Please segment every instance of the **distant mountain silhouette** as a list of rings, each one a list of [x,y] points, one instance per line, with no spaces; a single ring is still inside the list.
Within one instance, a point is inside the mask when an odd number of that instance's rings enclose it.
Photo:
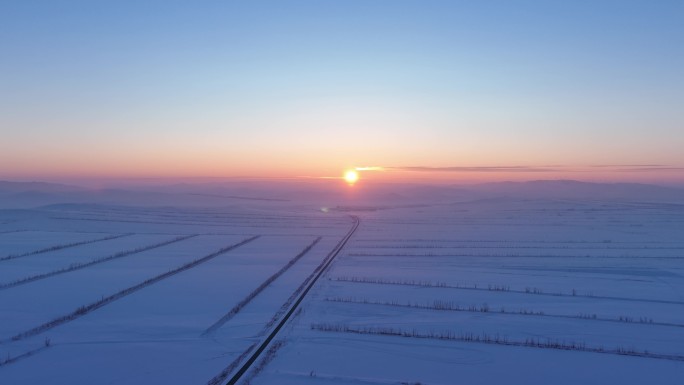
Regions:
[[[176,206],[217,206],[287,204],[303,204],[324,207],[363,205],[388,206],[476,201],[493,199],[500,200],[552,199],[571,200],[592,200],[671,203],[684,204],[684,189],[637,183],[593,183],[570,180],[542,180],[523,182],[499,182],[470,185],[439,185],[400,183],[365,183],[349,188],[338,181],[290,181],[228,181],[212,183],[191,183],[104,189],[92,189],[55,183],[35,182],[14,182],[0,181],[0,208],[27,208],[64,203],[93,204]]]
[[[83,191],[87,190],[87,189],[80,187],[69,185],[55,183],[41,182],[37,181],[33,182],[20,182],[0,181],[0,194],[8,194],[30,192],[53,193],[59,193]]]
[[[606,199],[669,202],[684,202],[684,189],[678,188],[636,183],[594,183],[571,180],[538,180],[525,182],[499,182],[482,184],[471,186],[472,190],[491,195],[519,198],[546,198],[569,199],[592,199],[601,200]]]

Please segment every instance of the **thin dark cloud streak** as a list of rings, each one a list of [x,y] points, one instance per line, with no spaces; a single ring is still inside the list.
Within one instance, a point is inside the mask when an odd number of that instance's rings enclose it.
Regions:
[[[672,166],[670,167],[643,167],[623,168],[617,169],[614,171],[625,172],[648,172],[671,171],[684,171],[684,167],[676,167]]]
[[[586,172],[588,173],[601,171],[618,172],[651,172],[674,171],[684,171],[684,167],[671,165],[653,164],[635,165],[637,164],[620,165],[616,164],[614,165],[600,165],[578,166],[557,165],[549,166],[524,166],[520,165],[514,166],[447,166],[443,167],[423,166],[387,166],[367,167],[362,169],[365,171],[389,171],[412,172],[442,172],[465,173],[498,173],[502,172],[509,173],[534,173],[557,172]]]
[[[542,167],[520,166],[461,166],[439,167],[417,166],[402,166],[398,167],[383,167],[383,169],[393,171],[429,172],[551,172],[562,171],[555,167]]]
[[[624,167],[641,168],[661,168],[674,167],[670,165],[656,164],[606,164],[604,165],[591,165],[587,167],[598,168],[620,168]]]

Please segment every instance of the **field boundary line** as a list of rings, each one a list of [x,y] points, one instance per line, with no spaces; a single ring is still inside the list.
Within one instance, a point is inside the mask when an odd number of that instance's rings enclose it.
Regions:
[[[14,287],[61,274],[75,271],[98,264],[144,252],[198,236],[194,233],[193,235],[183,236],[173,238],[160,243],[144,246],[130,250],[119,252],[109,256],[82,263],[74,263],[67,267],[48,272],[26,277],[6,283],[0,284],[0,290],[8,289]]]
[[[377,301],[344,297],[329,297],[324,299],[325,302],[368,305],[408,308],[419,310],[477,313],[489,315],[520,316],[543,317],[573,319],[602,322],[611,322],[629,325],[645,325],[683,328],[684,324],[661,322],[657,322],[650,318],[646,317],[639,318],[624,316],[613,318],[600,317],[595,314],[579,314],[575,315],[551,314],[542,311],[522,310],[515,311],[507,310],[503,307],[498,310],[486,304],[478,306],[476,305],[462,306],[455,304],[451,301],[434,301],[432,304],[428,303],[400,303],[397,301]]]
[[[250,357],[228,381],[225,385],[235,385],[259,358],[261,354],[265,351],[271,342],[295,312],[306,296],[318,280],[330,266],[335,258],[341,251],[360,225],[360,220],[358,216],[350,215],[354,222],[351,229],[348,232],[325,258],[325,263],[318,273],[314,276],[295,302],[270,333],[261,343],[258,348],[254,351]]]
[[[507,287],[496,286],[480,287],[476,285],[472,286],[450,285],[444,282],[417,281],[413,280],[408,281],[376,279],[363,277],[337,277],[329,279],[339,282],[344,282],[365,284],[378,285],[391,285],[421,287],[462,290],[483,291],[502,293],[549,296],[560,297],[607,300],[668,304],[679,305],[684,305],[684,301],[621,297],[584,294],[568,294],[557,292],[544,292],[537,288],[528,288],[525,290],[514,290]]]
[[[289,261],[280,269],[275,273],[269,277],[237,304],[227,313],[203,332],[202,337],[213,333],[220,328],[237,314],[258,295],[283,274],[293,266],[313,248],[323,238],[319,236],[312,243],[308,245],[299,253]]]
[[[629,348],[617,347],[612,349],[599,346],[589,346],[582,342],[567,342],[555,340],[548,338],[527,338],[523,340],[511,340],[505,336],[484,334],[480,335],[468,332],[456,332],[450,331],[422,333],[414,329],[409,331],[400,329],[377,327],[353,327],[342,324],[312,324],[310,329],[325,332],[347,333],[351,334],[372,335],[434,340],[439,340],[496,345],[559,350],[606,354],[676,361],[684,361],[684,356],[673,354],[655,353],[647,350],[641,351]]]
[[[86,244],[88,244],[111,240],[134,235],[134,233],[127,233],[123,234],[112,235],[105,237],[92,240],[75,242],[67,244],[59,245],[52,246],[37,250],[15,255],[11,254],[0,258],[0,261],[5,261],[38,254],[70,248]]]
[[[72,321],[120,299],[125,297],[153,284],[199,265],[236,248],[253,241],[261,236],[257,235],[220,249],[215,252],[171,270],[167,272],[156,276],[97,301],[87,305],[82,306],[70,313],[18,334],[8,339],[0,340],[0,343],[22,340],[39,334],[63,324]]]

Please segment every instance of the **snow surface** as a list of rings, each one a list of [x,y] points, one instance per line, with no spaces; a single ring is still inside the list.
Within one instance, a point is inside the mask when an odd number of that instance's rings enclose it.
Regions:
[[[271,353],[258,360],[243,383],[264,384],[681,384],[684,377],[684,206],[679,204],[592,200],[504,198],[455,203],[333,207],[325,213],[318,207],[285,201],[212,208],[70,204],[23,210],[0,210],[0,259],[0,266],[0,384],[206,384],[266,335],[296,292],[353,225],[347,214],[359,215],[362,225],[278,336]],[[313,247],[269,284],[259,288],[316,240]],[[78,315],[77,308],[105,300],[105,304]],[[2,285],[45,274],[49,276],[13,286]],[[236,307],[240,308],[214,330],[210,329]],[[35,328],[67,316],[54,327]],[[105,261],[101,259],[127,251],[132,253]],[[251,241],[224,252],[219,251],[246,240]]]
[[[684,206],[540,200],[532,201],[488,201],[408,209],[379,211],[362,214],[362,226],[284,335],[280,337],[283,345],[250,383],[259,384],[681,384],[684,377]],[[482,341],[449,340],[384,334],[387,330],[421,336],[480,336]],[[484,336],[501,341],[537,341],[547,346],[513,346],[501,343],[483,343]],[[552,343],[586,348],[573,350],[547,348]],[[649,354],[641,356],[614,354],[617,350]],[[589,351],[602,348],[604,352]]]
[[[6,223],[0,231],[1,251],[7,254],[123,234],[134,233],[128,236],[0,261],[0,284],[93,261],[119,253],[175,240],[181,236],[195,236],[157,247],[16,286],[0,288],[0,361],[18,359],[0,366],[0,384],[24,384],[55,381],[71,384],[93,384],[205,383],[218,374],[267,331],[269,322],[348,230],[351,220],[344,215],[324,214],[319,211],[266,213],[247,210],[192,210],[70,205],[66,207],[50,208],[27,215],[19,211],[0,211]],[[20,334],[72,313],[81,306],[91,304],[256,235],[260,236],[252,241],[115,300],[99,308],[39,333],[17,339]],[[225,324],[207,335],[205,331],[319,237],[315,245]],[[10,232],[15,229],[31,229],[23,232]]]

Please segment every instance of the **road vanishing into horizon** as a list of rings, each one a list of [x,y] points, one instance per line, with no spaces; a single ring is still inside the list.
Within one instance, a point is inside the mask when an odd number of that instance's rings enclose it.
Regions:
[[[344,237],[326,257],[322,265],[317,268],[318,272],[314,271],[315,275],[290,308],[280,321],[260,344],[247,360],[240,368],[225,384],[228,385],[235,385],[252,366],[258,360],[280,331],[292,316],[321,276],[327,271],[334,260],[343,249],[360,225],[360,218],[354,215],[350,215],[354,222],[350,230]],[[247,353],[254,347],[250,347],[247,351]]]

